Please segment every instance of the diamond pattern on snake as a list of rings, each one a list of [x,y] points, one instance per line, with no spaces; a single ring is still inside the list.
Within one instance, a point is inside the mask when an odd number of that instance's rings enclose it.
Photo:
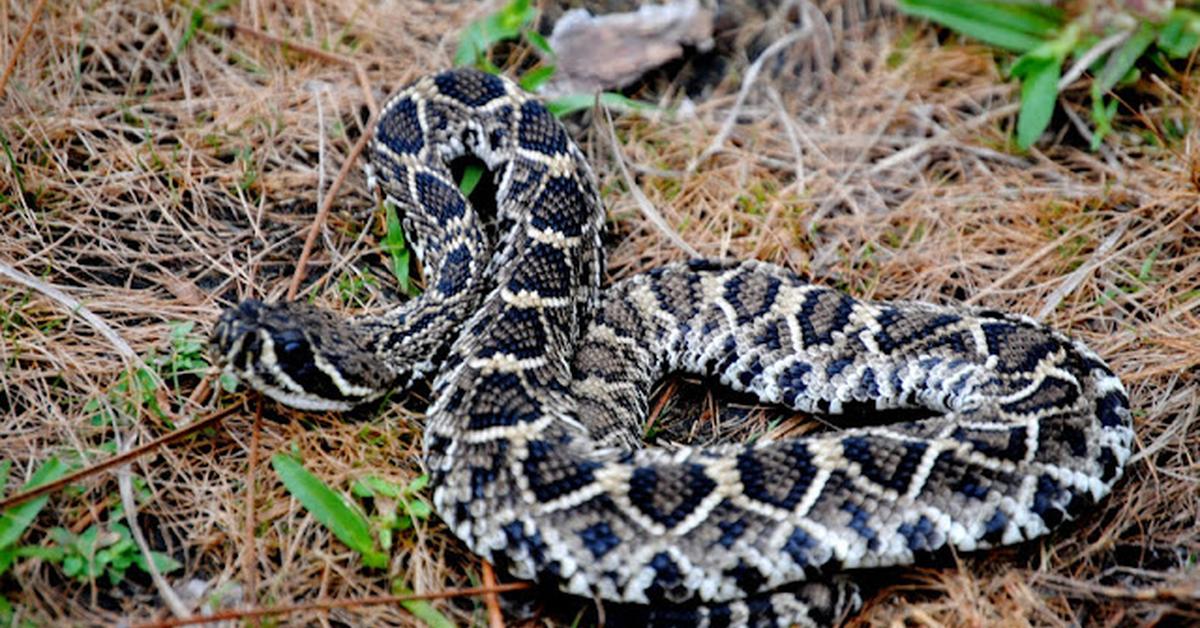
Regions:
[[[504,78],[461,68],[422,78],[392,96],[382,111],[369,148],[368,176],[404,214],[404,227],[422,260],[428,290],[379,317],[346,317],[299,303],[244,302],[221,315],[211,341],[226,370],[275,400],[307,410],[345,410],[421,380],[433,380],[423,444],[436,512],[467,547],[514,576],[556,585],[567,593],[603,600],[608,624],[758,625],[826,625],[840,621],[860,604],[847,570],[909,563],[925,552],[978,550],[1032,539],[1093,509],[1119,479],[1131,448],[1131,415],[1125,388],[1105,362],[1085,346],[1030,319],[990,310],[912,302],[868,302],[801,280],[781,267],[759,263],[676,262],[602,288],[604,212],[590,166],[562,126],[538,101]],[[935,413],[925,420],[844,429],[798,438],[667,450],[643,445],[640,430],[655,383],[670,372],[706,376],[768,404],[836,416],[851,404],[879,409],[920,408]],[[483,161],[497,180],[495,229],[492,236],[452,178],[448,163],[467,154]]]

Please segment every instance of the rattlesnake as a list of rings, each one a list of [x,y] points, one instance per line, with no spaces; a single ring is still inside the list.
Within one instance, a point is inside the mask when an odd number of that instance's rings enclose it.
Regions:
[[[1089,508],[1109,492],[1129,456],[1132,436],[1128,395],[1109,367],[1088,348],[1025,317],[987,310],[909,302],[868,302],[807,283],[773,264],[694,261],[665,266],[601,289],[603,212],[590,166],[557,120],[509,80],[471,70],[454,70],[419,79],[386,102],[370,145],[369,175],[404,213],[404,226],[424,264],[426,291],[383,316],[348,319],[301,303],[245,302],[223,314],[213,334],[214,349],[230,372],[282,403],[305,409],[346,409],[422,378],[434,378],[423,446],[438,515],[473,551],[519,577],[553,583],[569,593],[606,600],[609,623],[819,624],[834,622],[856,602],[841,570],[908,563],[928,552],[987,548],[1033,538]],[[765,403],[836,416],[850,408],[927,408],[933,418],[770,441],[668,450],[643,446],[639,429],[654,382],[667,373],[679,371],[714,378]],[[491,232],[457,188],[447,164],[468,153],[483,161],[495,176],[497,212]]]

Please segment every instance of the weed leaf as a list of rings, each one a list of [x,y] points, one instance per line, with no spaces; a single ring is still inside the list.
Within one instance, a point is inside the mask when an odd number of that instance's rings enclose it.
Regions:
[[[304,468],[300,462],[286,454],[278,453],[272,457],[272,466],[290,494],[300,502],[311,514],[340,540],[362,556],[364,564],[370,567],[382,568],[387,566],[387,556],[376,550],[366,517],[347,498],[332,489]]]
[[[49,499],[49,495],[42,496],[12,507],[0,514],[0,548],[4,548],[16,542],[23,534]],[[58,479],[66,473],[69,467],[53,456],[45,462],[32,476],[22,489],[27,490]]]
[[[907,14],[928,19],[985,43],[1017,52],[1026,52],[1035,48],[1060,25],[1061,14],[1025,3],[1015,2],[1002,3],[984,2],[965,3],[960,0],[900,0],[897,5]]]
[[[1023,149],[1029,148],[1049,125],[1054,109],[1058,93],[1057,84],[1061,75],[1060,61],[1053,58],[1048,59],[1042,58],[1032,60],[1021,85],[1021,104],[1018,117],[1017,130],[1018,145]]]

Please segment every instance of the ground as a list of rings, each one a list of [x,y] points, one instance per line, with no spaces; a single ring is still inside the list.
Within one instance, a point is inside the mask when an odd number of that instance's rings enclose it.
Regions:
[[[450,65],[460,29],[486,8],[430,2],[238,2],[209,14],[186,3],[145,1],[102,3],[7,3],[0,11],[0,59],[12,64],[0,97],[0,374],[0,453],[9,496],[52,459],[81,468],[221,410],[233,411],[215,426],[137,457],[129,467],[90,474],[53,493],[20,537],[0,543],[0,615],[40,625],[159,621],[171,617],[171,590],[187,611],[276,607],[332,599],[349,601],[339,608],[281,614],[284,624],[409,624],[417,621],[404,606],[361,601],[401,590],[437,592],[481,583],[481,565],[433,516],[396,529],[387,568],[371,568],[287,493],[270,459],[288,452],[325,483],[344,493],[369,474],[402,486],[420,478],[420,394],[350,416],[305,415],[221,386],[200,345],[221,310],[244,297],[282,299],[298,265],[306,272],[299,296],[345,312],[382,311],[400,292],[383,245],[386,221],[357,167],[335,184],[372,111],[388,92],[423,73]],[[642,115],[576,115],[567,121],[596,168],[610,216],[610,280],[686,256],[679,241],[705,255],[769,260],[863,298],[965,302],[1029,314],[1085,340],[1111,363],[1129,388],[1135,411],[1136,448],[1125,478],[1098,511],[1040,542],[873,577],[857,625],[1111,625],[1200,620],[1200,459],[1200,129],[1200,75],[1185,64],[1125,88],[1116,131],[1096,153],[1061,108],[1041,142],[1024,152],[1013,143],[1016,93],[994,51],[900,17],[873,2],[827,3],[827,24],[767,62],[740,104],[737,95],[750,71],[746,55],[788,32],[786,21],[739,16],[722,44],[728,56],[685,68],[707,77],[683,88],[667,76],[629,92],[662,108]],[[158,586],[135,563],[142,554],[121,535],[126,503],[137,506],[136,527],[151,548],[174,560]],[[484,621],[484,601],[467,596],[415,608],[463,623]],[[1087,76],[1065,92],[1063,105],[1086,120]],[[299,259],[320,205],[333,194],[309,259]],[[375,515],[387,500],[355,498]],[[421,489],[405,498],[416,511],[428,495]]]

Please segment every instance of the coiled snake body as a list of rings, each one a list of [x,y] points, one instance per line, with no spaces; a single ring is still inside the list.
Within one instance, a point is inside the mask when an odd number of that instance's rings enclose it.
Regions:
[[[607,620],[722,624],[831,623],[854,604],[838,570],[908,563],[921,554],[949,547],[968,551],[1031,539],[1097,503],[1120,476],[1131,446],[1131,416],[1124,386],[1090,349],[1026,318],[992,311],[909,302],[872,303],[803,282],[780,267],[755,262],[727,265],[699,261],[666,266],[600,290],[602,209],[593,176],[580,151],[543,106],[505,79],[465,69],[421,78],[388,101],[371,142],[370,171],[400,210],[424,263],[427,291],[381,317],[347,319],[297,303],[267,305],[250,300],[222,315],[212,341],[228,370],[283,403],[306,409],[345,409],[417,379],[434,376],[423,445],[438,514],[472,550],[523,578],[554,582],[569,593],[621,602]],[[641,445],[640,426],[653,385],[666,372],[708,375],[763,402],[834,415],[853,404],[879,408],[926,408],[934,418],[781,440],[668,451]],[[456,188],[447,164],[467,152],[484,161],[497,180],[497,237],[489,239],[478,216]]]

